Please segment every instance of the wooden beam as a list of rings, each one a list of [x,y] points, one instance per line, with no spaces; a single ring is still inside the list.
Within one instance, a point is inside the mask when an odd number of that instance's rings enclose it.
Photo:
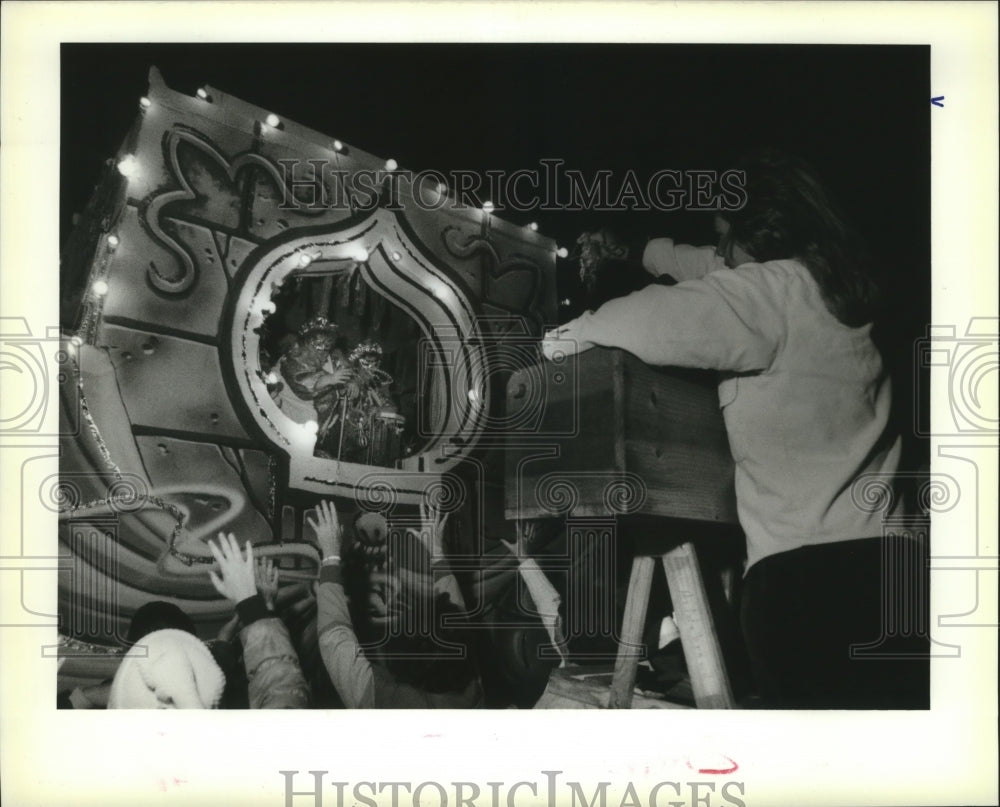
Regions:
[[[662,559],[683,650],[697,706],[701,708],[733,708],[734,701],[719,642],[693,543],[686,542],[663,555]]]
[[[642,634],[646,617],[653,573],[655,565],[654,558],[646,556],[636,556],[633,561],[615,667],[609,703],[610,708],[630,708],[635,683],[638,664],[643,656]]]

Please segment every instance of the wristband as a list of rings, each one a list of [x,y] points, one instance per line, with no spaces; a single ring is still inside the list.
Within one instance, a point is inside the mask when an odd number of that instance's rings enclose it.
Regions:
[[[236,612],[239,616],[243,628],[247,628],[256,621],[274,616],[272,612],[268,610],[263,597],[258,593],[241,601],[236,604]]]
[[[323,557],[321,561],[321,565],[325,565],[329,563],[340,563],[341,559],[339,555],[328,555]]]
[[[324,564],[320,569],[319,578],[319,584],[330,583],[342,585],[342,571],[339,563]]]

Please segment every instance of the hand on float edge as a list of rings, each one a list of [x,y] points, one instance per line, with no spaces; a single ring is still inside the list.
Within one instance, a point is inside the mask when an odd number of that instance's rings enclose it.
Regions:
[[[546,332],[541,344],[543,354],[547,360],[557,360],[561,357],[583,352],[594,347],[594,343],[585,340],[582,336],[582,318],[577,318]]]

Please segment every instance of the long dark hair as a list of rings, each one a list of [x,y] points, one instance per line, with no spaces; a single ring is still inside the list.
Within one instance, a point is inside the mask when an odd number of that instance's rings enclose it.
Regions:
[[[758,262],[795,258],[805,265],[819,286],[828,309],[840,322],[853,327],[872,321],[880,303],[881,291],[872,260],[860,237],[848,223],[812,168],[802,160],[774,150],[765,150],[745,157],[737,167],[746,173],[746,204],[740,210],[723,212],[719,215],[731,225],[726,240],[737,243]]]

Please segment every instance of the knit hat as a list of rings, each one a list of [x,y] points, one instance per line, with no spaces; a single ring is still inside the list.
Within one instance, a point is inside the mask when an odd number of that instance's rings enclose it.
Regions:
[[[221,698],[225,684],[224,674],[203,642],[192,634],[176,629],[164,629],[148,634],[126,654],[113,680],[107,708],[215,708]]]

